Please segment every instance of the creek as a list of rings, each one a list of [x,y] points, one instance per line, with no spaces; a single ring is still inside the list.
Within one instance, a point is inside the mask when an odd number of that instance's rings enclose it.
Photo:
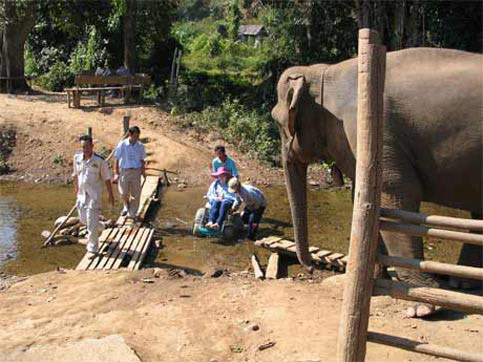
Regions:
[[[54,270],[57,266],[63,268],[74,268],[85,253],[85,247],[81,245],[71,245],[39,249],[43,242],[40,233],[44,230],[52,230],[56,218],[67,213],[74,202],[72,186],[0,182],[0,270],[8,274],[27,275]],[[254,246],[252,241],[226,242],[213,238],[198,238],[191,235],[191,223],[197,209],[204,204],[203,196],[206,191],[206,187],[197,187],[178,189],[173,186],[164,193],[161,208],[152,224],[163,234],[162,247],[152,258],[151,264],[162,267],[179,267],[202,273],[217,268],[226,268],[232,271],[240,271],[249,267],[251,254],[256,251],[262,262],[266,262],[269,252]],[[328,250],[336,252],[347,253],[348,249],[352,208],[350,190],[308,190],[308,209],[310,244]],[[259,229],[258,238],[272,235],[292,238],[293,234],[289,206],[284,187],[270,187],[263,190],[268,200],[269,204]],[[454,263],[457,259],[461,245],[455,242],[450,242],[434,239],[425,240],[425,251],[427,259]],[[422,212],[451,216],[468,217],[468,213],[425,203],[422,208]],[[103,216],[115,218],[120,208],[113,209],[103,208]],[[296,266],[292,266],[290,272],[297,273],[300,269]]]

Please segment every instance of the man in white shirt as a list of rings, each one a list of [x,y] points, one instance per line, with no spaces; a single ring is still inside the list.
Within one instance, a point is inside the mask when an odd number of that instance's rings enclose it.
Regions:
[[[140,130],[138,126],[129,127],[129,137],[119,143],[114,152],[115,162],[115,170],[116,174],[114,178],[114,182],[119,181],[119,191],[122,197],[124,207],[120,216],[128,216],[136,220],[139,206],[141,189],[141,175],[145,178],[145,162],[146,154],[144,146],[139,140],[140,134]]]
[[[111,184],[111,175],[107,163],[102,156],[93,152],[93,146],[92,137],[85,135],[80,137],[82,151],[74,154],[73,167],[74,189],[76,197],[76,205],[81,223],[87,226],[88,236],[87,250],[89,254],[89,258],[93,258],[99,251],[98,240],[99,232],[105,228],[105,225],[99,221],[102,195],[102,189],[104,183],[108,191],[109,202],[112,207],[114,200]]]

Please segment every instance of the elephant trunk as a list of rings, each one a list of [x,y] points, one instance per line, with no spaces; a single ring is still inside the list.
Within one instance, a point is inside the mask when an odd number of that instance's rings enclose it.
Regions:
[[[309,252],[307,217],[307,193],[306,186],[308,165],[297,162],[288,162],[284,159],[284,167],[288,196],[290,204],[294,230],[294,234],[296,245],[296,251],[299,262],[311,273],[313,270],[312,259]]]

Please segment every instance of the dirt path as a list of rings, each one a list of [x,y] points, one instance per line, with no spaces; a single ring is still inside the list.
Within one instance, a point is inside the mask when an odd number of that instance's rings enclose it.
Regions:
[[[192,130],[177,128],[174,119],[154,106],[122,106],[99,108],[93,102],[85,101],[87,108],[77,109],[68,109],[65,96],[58,94],[49,94],[29,96],[15,96],[0,94],[0,128],[14,128],[17,133],[16,144],[8,160],[9,165],[15,170],[14,179],[21,177],[27,180],[46,181],[69,181],[71,172],[73,154],[79,149],[78,136],[87,132],[87,127],[92,127],[97,151],[103,150],[108,154],[116,145],[122,135],[122,119],[124,115],[131,115],[131,125],[139,125],[142,131],[141,138],[145,139],[148,153],[148,167],[180,171],[176,181],[194,185],[210,183],[209,172],[214,146],[221,143],[226,145],[228,154],[236,160],[241,174],[245,180],[249,180],[256,184],[275,184],[279,185],[284,183],[282,170],[272,168],[242,153],[237,152],[235,148],[219,139],[214,134],[199,134]],[[314,167],[312,184],[325,184],[323,168]]]
[[[35,346],[63,344],[67,342],[119,334],[144,362],[179,361],[188,362],[215,361],[334,361],[341,295],[340,280],[330,278],[322,283],[285,280],[256,282],[251,274],[208,279],[197,277],[171,278],[165,270],[159,278],[154,278],[152,268],[137,272],[55,272],[36,275],[16,284],[0,294],[0,359]],[[482,316],[466,316],[455,313],[442,314],[432,321],[402,319],[403,302],[397,302],[385,297],[373,298],[372,314],[370,325],[371,330],[459,349],[483,353],[482,336]],[[368,343],[367,361],[431,361],[435,358]],[[276,342],[273,347],[259,352],[258,346],[270,342]],[[150,278],[151,283],[143,283],[142,278]]]

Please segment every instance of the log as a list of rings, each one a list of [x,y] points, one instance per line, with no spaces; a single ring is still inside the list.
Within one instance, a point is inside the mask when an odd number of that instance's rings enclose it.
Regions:
[[[69,212],[63,221],[59,224],[45,241],[43,244],[42,248],[47,246],[52,243],[52,240],[53,238],[56,234],[64,225],[69,219],[69,217],[73,214],[76,209],[76,205],[74,205]]]
[[[257,255],[254,253],[251,258],[252,265],[254,270],[256,280],[257,279],[262,279],[264,278],[264,274],[261,268]]]
[[[279,266],[280,258],[278,253],[272,253],[269,258],[269,259],[265,276],[268,279],[277,279],[278,277],[278,270]]]
[[[407,222],[452,228],[461,229],[465,229],[483,231],[483,220],[467,219],[433,215],[428,215],[421,213],[409,212],[409,211],[394,209],[381,208],[381,217],[385,217],[395,219],[399,219]]]
[[[357,130],[357,156],[355,190],[349,257],[349,262],[341,309],[341,317],[339,326],[337,350],[337,362],[358,362],[365,360],[367,331],[372,287],[379,228],[379,214],[382,180],[382,142],[383,120],[383,96],[385,69],[385,47],[376,44],[378,33],[369,29],[360,29],[359,32]]]
[[[450,359],[458,361],[473,362],[483,362],[483,355],[481,354],[462,351],[446,347],[414,341],[408,339],[375,332],[368,332],[367,340],[374,343],[377,343],[404,349],[413,352],[421,353],[433,356]]]
[[[427,303],[444,307],[448,309],[470,313],[483,314],[483,297],[435,288],[410,286],[403,283],[384,279],[376,279],[374,289],[374,295],[387,295],[399,299]]]
[[[478,234],[468,233],[446,230],[441,229],[429,228],[422,226],[412,224],[395,222],[381,221],[380,224],[380,230],[399,233],[402,233],[414,236],[431,237],[462,242],[470,244],[483,246],[483,234]]]
[[[472,267],[460,265],[456,265],[436,262],[396,256],[384,256],[379,257],[380,262],[385,266],[390,266],[399,267],[416,270],[423,272],[433,273],[480,280],[483,280],[483,268]]]
[[[67,221],[66,218],[68,216],[59,216],[61,217],[57,218],[54,224],[55,228],[56,227],[60,224],[65,221],[65,222],[63,225],[63,227],[70,227],[75,225],[80,222],[78,217],[70,217]]]

